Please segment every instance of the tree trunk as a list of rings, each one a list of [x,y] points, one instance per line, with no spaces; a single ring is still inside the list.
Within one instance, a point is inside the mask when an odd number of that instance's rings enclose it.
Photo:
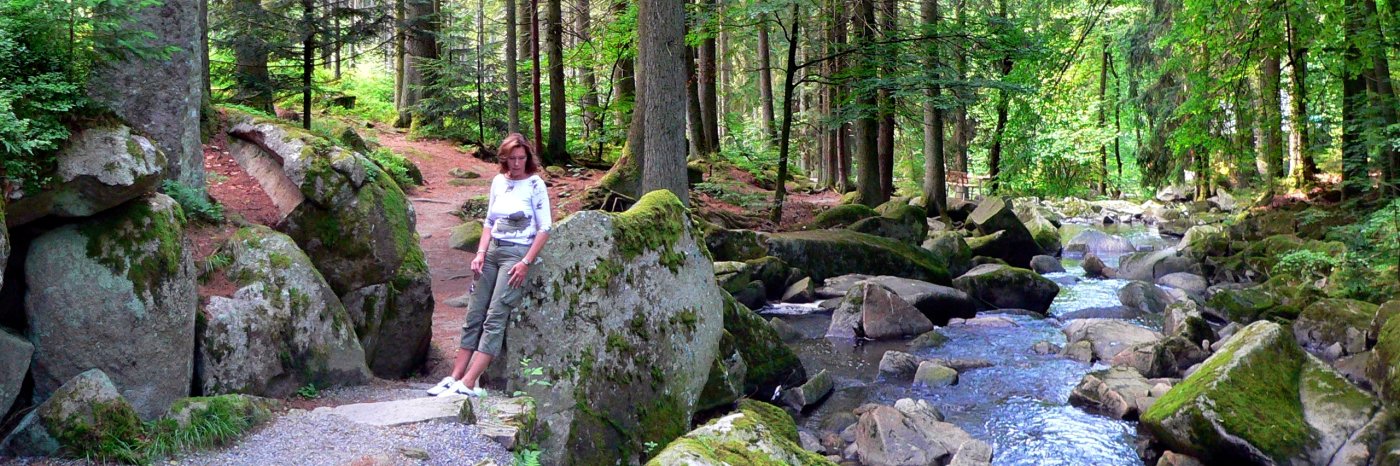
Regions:
[[[1366,122],[1365,107],[1367,103],[1365,79],[1359,71],[1370,67],[1368,63],[1363,63],[1363,55],[1358,42],[1363,31],[1364,20],[1357,0],[1344,0],[1346,39],[1343,55],[1342,98],[1342,188],[1343,196],[1347,198],[1358,195],[1367,190],[1370,184],[1369,175],[1368,149],[1364,136]]]
[[[234,44],[235,66],[234,84],[236,90],[232,100],[236,103],[254,108],[270,114],[274,113],[273,102],[273,89],[268,66],[268,45],[256,34],[246,33]],[[232,5],[232,14],[242,17],[254,18],[265,16],[259,0],[236,0]]]
[[[1106,119],[1107,95],[1107,81],[1109,61],[1109,51],[1107,38],[1105,38],[1103,44],[1100,63],[1099,101],[1098,112],[1098,125],[1101,131],[1107,131]],[[1107,141],[1101,141],[1100,148],[1100,158],[1098,184],[1098,194],[1107,194],[1108,163],[1107,158]]]
[[[699,95],[701,104],[703,128],[702,134],[705,138],[705,147],[708,152],[707,156],[718,151],[719,147],[718,126],[717,79],[717,56],[715,36],[710,28],[706,28],[706,33],[698,49],[699,66]],[[702,0],[702,6],[707,13],[713,14],[717,12],[715,0]]]
[[[954,170],[970,174],[968,163],[968,147],[972,138],[972,126],[971,121],[968,117],[967,104],[971,99],[970,91],[965,85],[955,88],[958,104],[954,112],[953,123],[953,143],[951,148],[954,152]],[[967,52],[971,47],[971,42],[963,41],[958,49],[956,60],[957,82],[966,82],[968,70],[968,61]],[[967,31],[967,19],[966,4],[968,0],[955,0],[959,31]],[[961,198],[967,199],[969,194],[966,186],[960,186],[958,191]],[[994,144],[997,149],[998,161],[1000,153],[1000,145]],[[994,173],[999,168],[990,168]]]
[[[520,133],[520,100],[517,39],[517,30],[519,23],[517,16],[517,0],[504,0],[505,20],[505,69],[508,94],[507,98],[508,108],[507,133]]]
[[[314,71],[316,44],[316,34],[314,30],[314,13],[315,5],[314,0],[302,0],[302,31],[305,35],[303,39],[302,70],[302,91],[303,97],[301,113],[303,129],[309,130],[311,126],[311,119],[312,79]]]
[[[780,146],[777,178],[775,184],[774,207],[769,220],[776,226],[781,225],[783,203],[786,193],[785,183],[788,177],[787,163],[792,143],[791,136],[793,114],[793,95],[796,84],[796,58],[800,40],[800,26],[801,20],[799,3],[794,2],[791,6],[792,24],[788,38],[788,46],[787,65],[785,70],[784,91],[784,116],[780,139]]]
[[[878,93],[870,89],[860,89],[856,100],[865,110],[855,123],[856,147],[856,157],[859,168],[857,184],[862,203],[873,208],[884,202],[881,184],[877,145],[879,126],[877,113],[869,110],[878,106]],[[856,2],[854,23],[858,47],[868,47],[876,40],[877,26],[875,15],[874,0],[860,0]],[[876,77],[876,71],[870,63],[857,64],[856,79],[861,80],[868,80]]]
[[[689,153],[696,156],[702,156],[709,153],[707,146],[707,138],[704,134],[704,120],[701,99],[699,93],[699,77],[695,59],[696,51],[694,47],[686,47],[686,60],[685,64],[687,76],[686,85],[687,121]]]
[[[405,29],[405,49],[406,55],[404,64],[403,97],[395,127],[408,127],[414,124],[416,118],[413,108],[423,96],[423,87],[425,83],[424,69],[426,61],[437,58],[436,33],[434,7],[433,0],[405,0],[405,10],[407,17],[407,23]]]
[[[540,35],[539,0],[530,0],[529,22],[530,32],[529,37],[532,67],[531,73],[533,120],[533,144],[537,151],[544,149],[543,140],[544,135],[542,126],[543,116],[542,106],[543,102],[541,80]]]
[[[642,192],[649,192],[656,189],[670,189],[685,205],[689,205],[686,169],[686,145],[684,135],[684,105],[685,65],[682,61],[686,57],[684,1],[678,0],[641,0],[638,5],[638,57],[639,75],[646,77],[640,81],[643,108],[646,116],[643,120],[646,151],[642,174]]]
[[[893,194],[895,126],[895,101],[889,86],[881,86],[878,93],[879,105],[879,117],[877,143],[877,157],[879,162],[882,199],[889,199]],[[880,29],[887,41],[895,35],[897,24],[897,0],[883,0]],[[884,80],[895,80],[897,72],[887,59],[879,71]]]
[[[1259,99],[1261,139],[1259,156],[1267,167],[1266,180],[1271,185],[1275,180],[1284,176],[1283,140],[1279,97],[1280,75],[1280,59],[1271,53],[1260,62],[1259,73]]]
[[[591,8],[589,0],[579,0],[577,24],[580,43],[589,45],[584,49],[590,51],[579,71],[584,92],[581,102],[584,127],[584,141],[590,141],[598,137],[597,132],[601,125],[597,112],[598,102],[597,87],[594,66],[596,55],[592,53],[591,22]],[[601,158],[601,154],[597,154],[597,158]]]
[[[946,178],[944,158],[944,132],[943,111],[935,104],[941,95],[941,87],[935,84],[926,93],[923,105],[923,123],[924,137],[923,154],[925,158],[923,186],[927,216],[931,217],[943,215],[947,212]],[[940,18],[938,7],[938,0],[921,0],[921,17],[925,24],[936,31]],[[939,76],[936,71],[939,64],[936,45],[926,46],[925,68],[936,82]]]
[[[838,190],[843,193],[849,192],[853,190],[851,183],[852,154],[851,145],[851,126],[849,122],[842,121],[838,126],[837,145],[838,159]],[[844,50],[847,43],[847,29],[850,19],[845,13],[846,3],[841,1],[835,1],[833,8],[833,21],[835,29],[837,47]],[[851,61],[846,57],[842,57],[835,60],[836,70],[834,74],[840,76],[846,74],[846,66]],[[844,102],[850,88],[837,83],[836,102]],[[837,113],[842,113],[842,109],[838,108]]]
[[[757,54],[759,63],[758,70],[758,81],[761,110],[761,123],[763,132],[771,140],[776,140],[775,127],[772,79],[771,74],[769,28],[767,15],[761,15],[757,26],[758,30],[758,47]]]
[[[988,157],[989,173],[987,183],[987,190],[994,195],[998,192],[1001,159],[1003,148],[1003,141],[1005,129],[1009,114],[1010,94],[1005,90],[1000,90],[998,102],[996,106],[996,122]],[[1004,80],[1012,71],[1014,64],[1010,54],[1003,56],[999,63],[1000,78]],[[1006,0],[998,0],[999,18],[1007,19]],[[965,147],[962,156],[965,156]]]
[[[1364,14],[1367,20],[1366,27],[1372,30],[1379,43],[1370,49],[1376,91],[1373,100],[1373,104],[1380,119],[1381,128],[1392,128],[1400,122],[1400,115],[1397,115],[1397,99],[1392,81],[1386,49],[1380,44],[1385,44],[1387,39],[1394,40],[1394,36],[1386,39],[1375,0],[1363,0]],[[1400,195],[1396,190],[1400,188],[1400,149],[1393,144],[1383,144],[1379,151],[1382,185],[1391,184],[1391,196]],[[1396,0],[1390,0],[1391,8],[1395,9]]]
[[[395,6],[394,61],[395,75],[394,98],[395,110],[400,112],[404,110],[403,100],[405,96],[404,89],[406,43],[408,18],[406,13],[405,0],[395,0]]]
[[[634,59],[624,58],[619,61],[614,71],[613,80],[614,84],[614,105],[617,109],[616,118],[616,124],[620,127],[628,127],[630,136],[630,124],[632,120],[634,111],[640,110],[637,100],[637,88],[634,71],[635,65]],[[629,2],[620,0],[612,3],[612,12],[614,18],[625,15],[629,7]],[[635,48],[635,44],[630,46]]]
[[[1290,99],[1291,105],[1290,123],[1291,155],[1293,162],[1291,177],[1295,186],[1305,189],[1314,183],[1318,169],[1310,147],[1309,127],[1307,105],[1307,70],[1306,59],[1308,50],[1299,37],[1299,22],[1302,18],[1295,18],[1291,11],[1286,17],[1292,86]]]
[[[1243,188],[1250,184],[1256,172],[1256,160],[1262,158],[1257,155],[1263,151],[1256,151],[1255,128],[1260,128],[1259,119],[1255,116],[1256,111],[1251,104],[1260,101],[1250,79],[1241,79],[1234,102],[1236,121],[1235,129],[1237,137],[1234,162],[1231,172],[1231,181],[1234,188]],[[1275,99],[1274,103],[1277,107],[1278,101]],[[1257,145],[1262,146],[1261,140]]]
[[[542,161],[546,166],[555,165],[562,165],[569,160],[566,144],[566,106],[562,35],[562,9],[561,0],[548,0],[546,16],[547,32],[546,41],[549,69],[550,97],[549,101],[550,125],[548,136],[548,144],[543,152],[544,156]]]

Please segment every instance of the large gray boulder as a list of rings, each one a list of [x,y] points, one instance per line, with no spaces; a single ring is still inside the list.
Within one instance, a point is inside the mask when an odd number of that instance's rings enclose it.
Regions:
[[[797,466],[823,466],[836,464],[822,456],[803,449],[799,442],[797,427],[791,417],[780,408],[753,400],[741,400],[736,411],[715,419],[670,443],[646,464],[652,466],[688,465],[693,466],[730,466],[742,464],[777,464]],[[725,454],[717,455],[720,450]]]
[[[917,309],[888,288],[876,282],[862,282],[851,288],[845,298],[833,313],[826,336],[840,338],[865,338],[877,340],[906,337],[921,334],[934,328],[934,324]]]
[[[1161,334],[1122,320],[1114,319],[1092,318],[1088,319],[1076,319],[1069,321],[1061,330],[1066,335],[1067,347],[1079,341],[1086,341],[1090,343],[1095,360],[1108,361],[1126,348],[1143,343],[1151,343],[1161,339]]]
[[[807,377],[802,363],[793,351],[783,342],[783,338],[775,327],[759,315],[725,294],[723,312],[723,327],[733,337],[735,345],[746,366],[741,393],[772,393],[778,386],[793,386],[801,384]]]
[[[971,318],[976,316],[977,305],[968,294],[958,289],[922,281],[885,275],[863,279],[882,285],[916,308],[926,317],[936,325],[946,325],[951,318]],[[848,292],[850,287],[842,288],[838,286],[829,289],[841,289]]]
[[[1201,340],[1192,341],[1173,335],[1154,342],[1139,343],[1121,351],[1111,359],[1110,364],[1114,366],[1131,367],[1144,376],[1149,378],[1166,377],[1177,378],[1190,367],[1205,360],[1209,355],[1209,351],[1200,346]]]
[[[504,351],[488,373],[495,380],[506,379],[505,391],[522,391],[538,400],[544,464],[590,464],[639,462],[646,457],[647,443],[665,445],[690,430],[690,421],[716,357],[725,323],[725,292],[713,281],[713,266],[699,234],[679,200],[667,190],[647,193],[627,212],[612,214],[596,211],[580,211],[554,226],[539,264],[531,269],[523,298],[510,319]],[[546,369],[541,376],[527,375],[523,364]],[[529,383],[533,380],[548,382],[548,386]]]
[[[37,237],[30,246],[25,269],[28,334],[35,348],[33,371],[35,401],[47,399],[64,381],[92,368],[102,369],[144,418],[159,416],[173,401],[189,394],[193,365],[197,301],[196,275],[183,229],[183,213],[174,199],[155,193],[79,223],[62,226]]]
[[[99,455],[110,455],[111,451],[103,451],[103,445],[118,442],[138,442],[140,420],[131,406],[120,394],[109,378],[98,368],[79,373],[52,392],[50,397],[27,414],[0,443],[0,456],[52,456],[64,453],[77,458]]]
[[[4,328],[0,328],[0,411],[8,412],[19,395],[25,376],[29,370],[33,352],[33,345],[21,336],[12,333]]]
[[[768,238],[768,253],[793,267],[802,268],[816,281],[847,274],[888,275],[900,276],[940,284],[950,283],[945,260],[927,250],[898,241],[848,230],[830,230],[801,231],[771,234]]]
[[[342,149],[310,133],[272,121],[230,112],[229,143],[235,160],[258,181],[284,217],[280,229],[293,238],[332,287],[349,314],[369,366],[376,376],[391,378],[407,376],[417,370],[426,359],[431,335],[433,300],[430,275],[416,233],[416,213],[402,191],[389,175],[362,155]]]
[[[1209,464],[1329,464],[1350,437],[1368,422],[1379,406],[1372,396],[1357,388],[1322,362],[1302,351],[1287,328],[1272,322],[1260,321],[1243,328],[1228,339],[1220,349],[1189,376],[1175,386],[1142,415],[1140,424],[1171,450],[1189,454]]]
[[[998,197],[990,197],[983,200],[969,216],[968,221],[974,224],[979,232],[984,235],[991,235],[999,231],[1004,232],[984,248],[978,254],[1003,259],[1013,266],[1027,268],[1033,256],[1045,253],[1030,230],[1016,217],[1012,203]]]
[[[1356,354],[1367,350],[1367,335],[1377,314],[1378,306],[1357,300],[1327,298],[1319,300],[1305,307],[1293,324],[1292,329],[1298,343],[1307,349],[1333,357]]]
[[[108,62],[94,69],[88,81],[88,92],[91,97],[142,132],[149,135],[166,155],[166,178],[174,179],[202,193],[205,188],[204,161],[200,130],[200,115],[203,98],[205,55],[201,17],[205,12],[201,2],[193,0],[166,0],[155,6],[137,9],[131,14],[130,21],[117,26],[126,31],[150,35],[148,39],[139,39],[157,50],[165,49],[172,52],[167,56],[134,57]]]
[[[932,252],[936,256],[941,257],[945,260],[950,277],[956,277],[961,275],[971,268],[973,253],[971,248],[962,235],[951,231],[930,232],[928,239],[924,241],[921,247]]]
[[[976,267],[953,281],[953,286],[965,292],[975,300],[981,309],[1026,309],[1043,315],[1047,314],[1050,306],[1059,291],[1059,285],[1052,281],[1030,270],[996,264],[985,264]]]
[[[22,225],[46,216],[73,217],[90,216],[155,190],[164,174],[166,159],[155,143],[126,126],[119,124],[77,129],[54,156],[56,160],[55,184],[39,192],[23,192],[20,198],[9,201],[7,222],[12,226]]]
[[[1104,370],[1087,373],[1070,393],[1069,402],[1072,406],[1079,407],[1091,413],[1100,414],[1116,419],[1135,420],[1156,402],[1161,393],[1153,394],[1153,386],[1147,379],[1132,368],[1120,367],[1114,367]]]
[[[900,399],[892,406],[881,405],[870,408],[861,414],[855,428],[855,448],[861,464],[876,466],[912,466],[936,464],[990,464],[993,449],[988,444],[973,438],[959,427],[943,421],[941,414],[924,400]]]
[[[1090,228],[1082,231],[1075,235],[1064,247],[1065,251],[1083,254],[1092,253],[1098,255],[1116,255],[1136,252],[1136,247],[1127,239],[1116,235],[1112,235]]]
[[[1127,308],[1137,310],[1144,313],[1161,314],[1169,304],[1173,301],[1170,295],[1157,286],[1149,282],[1133,281],[1119,289],[1117,293],[1121,303]]]
[[[196,366],[196,381],[205,394],[239,393],[281,398],[308,384],[324,387],[361,383],[371,378],[364,356],[345,308],[308,258],[288,236],[262,226],[240,229],[213,254],[228,261],[228,266],[210,273],[222,273],[237,289],[227,296],[210,296],[204,309],[205,321],[199,332],[199,357]]]
[[[1141,252],[1126,255],[1120,258],[1116,278],[1149,282],[1154,282],[1158,278],[1172,273],[1187,272],[1201,275],[1201,267],[1199,263],[1188,257],[1180,255],[1178,250],[1174,248],[1168,248],[1162,250]]]

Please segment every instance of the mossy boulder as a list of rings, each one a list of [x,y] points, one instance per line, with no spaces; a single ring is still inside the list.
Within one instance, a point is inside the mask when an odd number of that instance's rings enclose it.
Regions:
[[[715,283],[713,264],[705,250],[702,237],[678,198],[668,191],[658,190],[644,196],[626,212],[613,214],[597,211],[581,211],[554,225],[539,264],[531,268],[522,298],[510,317],[504,349],[488,372],[487,387],[505,381],[505,392],[522,391],[538,400],[543,464],[611,464],[618,461],[637,463],[648,458],[647,443],[666,444],[687,432],[716,358],[725,324],[726,293]],[[539,377],[526,376],[522,360],[528,358],[529,366],[544,369]],[[548,382],[548,386],[529,383],[534,379]],[[734,333],[742,349],[743,338]]]
[[[28,373],[33,352],[33,345],[21,335],[14,334],[4,328],[0,328],[0,357],[0,381],[0,411],[8,412],[20,393],[25,377]]]
[[[928,239],[924,241],[921,247],[931,252],[937,257],[941,257],[947,264],[948,272],[951,277],[960,276],[972,267],[971,262],[973,255],[973,251],[962,235],[955,232],[943,231],[939,232],[931,232]]]
[[[1024,223],[1026,227],[1030,232],[1035,242],[1040,248],[1043,253],[1049,255],[1058,255],[1063,249],[1059,228],[1042,216],[1036,214]]]
[[[1017,267],[1028,267],[1032,257],[1044,253],[1032,233],[1015,214],[1011,203],[999,197],[989,197],[981,202],[968,218],[982,235],[990,235],[1001,232],[1000,236],[991,239],[981,247],[973,246],[977,254],[1000,258]]]
[[[196,273],[184,232],[184,215],[176,201],[162,194],[151,194],[77,223],[62,226],[37,237],[30,246],[24,271],[28,289],[24,304],[29,329],[27,333],[35,349],[32,371],[35,401],[45,400],[67,380],[90,369],[102,369],[142,416],[148,419],[162,414],[173,400],[189,395],[193,366],[195,325],[197,308]]]
[[[799,442],[796,425],[790,416],[780,408],[753,400],[741,400],[737,411],[722,416],[670,443],[646,464],[652,466],[686,465],[699,466],[752,465],[759,466],[826,466],[835,464],[822,456],[803,449]]]
[[[768,254],[779,258],[791,266],[800,268],[805,271],[815,280],[855,273],[871,275],[893,275],[945,285],[949,283],[946,261],[926,250],[899,241],[847,230],[826,230],[779,233],[768,235]]]
[[[736,344],[735,338],[727,331],[723,331],[717,355],[711,366],[707,380],[696,406],[696,411],[706,411],[729,405],[733,403],[744,395],[744,384],[747,371],[747,364]]]
[[[1329,299],[1319,300],[1305,307],[1293,324],[1292,330],[1300,345],[1309,350],[1335,357],[1356,354],[1368,349],[1366,335],[1377,312],[1378,306],[1365,302],[1347,299]]]
[[[1213,310],[1219,316],[1234,322],[1249,323],[1258,320],[1278,319],[1289,320],[1297,317],[1300,311],[1297,307],[1285,304],[1284,297],[1268,288],[1260,286],[1250,288],[1220,290],[1210,297],[1206,305],[1208,310]]]
[[[953,281],[953,287],[963,291],[973,298],[981,309],[1025,309],[1044,315],[1048,313],[1049,308],[1060,288],[1056,283],[1030,270],[995,264],[984,264],[976,267]]]
[[[1136,252],[1136,248],[1131,241],[1121,236],[1108,234],[1093,228],[1087,228],[1074,235],[1064,247],[1065,251],[1083,254],[1108,255],[1126,254]]]
[[[1230,241],[1228,235],[1222,227],[1213,225],[1197,225],[1187,229],[1177,246],[1178,250],[1201,256],[1223,256],[1228,254]]]
[[[11,227],[25,224],[46,216],[73,217],[86,217],[120,205],[130,200],[155,191],[163,176],[167,162],[165,155],[153,141],[124,125],[116,124],[76,129],[54,156],[56,167],[54,183],[37,192],[16,191],[18,198],[9,201],[7,222]]]
[[[1305,240],[1291,234],[1271,236],[1251,243],[1242,251],[1220,261],[1218,268],[1233,272],[1236,276],[1262,281],[1270,277],[1275,273],[1281,257],[1290,253],[1304,250],[1332,257],[1342,257],[1348,250],[1342,242],[1330,241]]]
[[[767,254],[766,237],[765,233],[742,229],[728,229],[720,227],[706,229],[705,241],[708,249],[716,261],[743,261],[757,259]]]
[[[450,229],[449,246],[456,250],[475,253],[478,249],[483,231],[483,223],[479,220],[471,220]]]
[[[1160,250],[1139,252],[1125,255],[1120,258],[1116,278],[1149,282],[1154,282],[1158,278],[1172,273],[1187,272],[1201,275],[1201,263],[1193,258],[1183,255],[1174,247]]]
[[[777,299],[792,281],[792,268],[780,258],[769,256],[765,256],[757,259],[745,261],[747,271],[753,279],[762,282],[766,299]]]
[[[820,229],[846,227],[866,218],[879,217],[879,213],[867,206],[857,203],[839,205],[820,213],[806,226],[810,229]]]
[[[1385,321],[1378,331],[1374,352],[1367,370],[1367,374],[1376,388],[1378,393],[1389,407],[1400,406],[1400,318],[1390,318]],[[1393,301],[1386,306],[1396,303]]]
[[[926,237],[928,228],[923,209],[915,206],[910,206],[906,204],[888,210],[888,214],[863,219],[851,224],[847,229],[892,239],[913,245],[918,245]]]
[[[363,383],[371,378],[364,355],[347,311],[310,260],[288,236],[257,225],[239,230],[220,246],[214,257],[226,258],[230,263],[220,271],[237,289],[226,296],[209,296],[203,310],[205,317],[197,335],[200,356],[196,365],[196,382],[205,394],[239,393],[284,398],[307,384],[326,387]]]
[[[283,231],[294,239],[321,272],[350,314],[369,367],[377,377],[400,378],[417,370],[426,359],[430,339],[433,306],[431,281],[416,230],[416,213],[400,187],[387,172],[361,154],[346,150],[310,133],[272,121],[230,112],[229,133],[230,146],[241,165],[260,166],[267,176],[255,176],[270,195],[289,186],[301,197],[273,194],[274,201],[285,198]]]
[[[1296,343],[1287,328],[1271,322],[1256,322],[1238,331],[1198,369],[1160,398],[1141,418],[1142,425],[1171,450],[1186,453],[1213,464],[1327,464],[1350,436],[1370,420],[1377,406],[1373,398],[1355,387],[1320,361],[1306,354]]]
[[[101,369],[91,369],[78,374],[53,391],[49,397],[26,415],[19,423],[0,443],[0,455],[13,456],[53,456],[60,455],[77,458],[92,457],[111,458],[111,451],[103,451],[115,442],[134,444],[140,441],[141,421],[134,409],[120,394],[110,378]]]
[[[781,336],[772,325],[756,313],[748,309],[731,297],[725,296],[723,311],[724,328],[734,339],[735,345],[748,367],[743,379],[743,394],[771,394],[779,386],[797,386],[807,379],[805,368],[799,358],[783,341]]]

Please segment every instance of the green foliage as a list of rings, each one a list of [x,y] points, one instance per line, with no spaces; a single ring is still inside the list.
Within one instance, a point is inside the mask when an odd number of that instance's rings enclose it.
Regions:
[[[1371,213],[1362,222],[1333,228],[1328,234],[1329,239],[1340,241],[1347,245],[1349,252],[1329,280],[1336,289],[1335,296],[1377,303],[1400,296],[1400,241],[1395,240],[1400,237],[1400,199],[1394,199],[1387,205]]]
[[[142,423],[126,403],[100,403],[93,406],[94,424],[74,424],[71,429],[58,434],[60,444],[64,445],[66,455],[104,463],[111,462],[146,465],[184,452],[224,445],[238,438],[254,426],[268,418],[270,414],[267,408],[241,394],[181,399],[173,411],[179,411],[184,407],[183,421],[168,417]]]
[[[478,100],[477,74],[492,72],[495,70],[476,70],[474,60],[463,61],[450,59],[428,60],[424,62],[425,81],[424,98],[418,102],[416,118],[413,129],[416,135],[437,137],[462,142],[476,142],[491,148],[493,141],[499,141],[504,135],[506,128],[504,117],[507,111],[503,82],[497,82],[498,77],[482,75],[481,93],[485,100]],[[494,47],[481,53],[494,53]]]
[[[367,156],[387,172],[396,183],[403,188],[423,185],[422,176],[415,165],[404,157],[386,148],[381,147],[370,152]]]
[[[514,453],[514,466],[538,466],[541,464],[540,459],[541,452],[536,449],[526,449]]]
[[[1328,276],[1334,268],[1342,263],[1343,258],[1319,251],[1304,249],[1296,249],[1278,256],[1277,264],[1272,271],[1274,275],[1287,274],[1310,280],[1314,280]]]
[[[392,123],[398,115],[393,102],[394,81],[392,72],[370,65],[356,66],[350,73],[342,75],[341,79],[335,80],[331,73],[322,68],[316,70],[315,77],[323,96],[343,95],[356,97],[353,109],[332,105],[328,101],[320,103],[331,115],[348,116],[384,124]]]
[[[179,203],[187,216],[191,220],[213,223],[220,223],[224,221],[224,210],[222,205],[212,200],[205,194],[194,188],[173,180],[166,180],[162,183],[161,190]]]
[[[29,191],[36,191],[52,182],[52,171],[57,167],[53,155],[70,134],[69,127],[81,119],[103,113],[86,95],[89,76],[99,65],[129,58],[156,59],[168,58],[173,49],[150,45],[148,41],[155,36],[148,31],[136,31],[121,27],[139,10],[160,4],[154,0],[5,0],[0,5],[0,158],[3,162],[1,177]]]
[[[308,383],[308,384],[297,389],[294,393],[295,396],[305,399],[315,399],[320,397],[320,389],[313,383]]]
[[[529,387],[533,386],[550,387],[551,383],[544,379],[544,368],[532,365],[532,360],[528,357],[522,357],[520,364],[519,375],[527,381],[526,386]],[[512,396],[521,396],[526,394],[517,390]]]
[[[708,194],[725,203],[756,211],[770,208],[771,202],[771,197],[762,192],[745,192],[744,186],[737,186],[734,182],[711,181],[697,183],[691,188],[695,191]]]

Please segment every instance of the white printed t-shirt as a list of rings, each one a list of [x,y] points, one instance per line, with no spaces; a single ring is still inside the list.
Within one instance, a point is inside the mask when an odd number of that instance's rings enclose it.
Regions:
[[[551,228],[552,222],[549,197],[543,180],[536,174],[522,180],[511,180],[504,174],[498,174],[493,178],[489,195],[488,213],[484,223],[490,229],[492,238],[520,245],[531,245],[538,232],[547,232]]]

